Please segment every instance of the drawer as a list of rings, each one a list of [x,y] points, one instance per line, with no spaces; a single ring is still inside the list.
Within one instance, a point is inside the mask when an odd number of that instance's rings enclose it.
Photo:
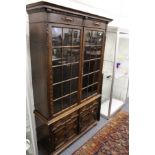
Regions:
[[[78,111],[74,112],[71,114],[57,121],[51,125],[51,131],[59,130],[60,129],[64,127],[62,126],[65,126],[67,122],[70,122],[72,120],[77,119],[78,113],[76,112]]]
[[[77,127],[78,121],[76,117],[75,119],[73,119],[70,121],[66,123],[66,137],[67,141],[71,139],[77,135]]]
[[[88,105],[83,107],[83,108],[80,109],[80,131],[83,131],[84,130],[88,127],[93,123],[96,121],[97,121],[97,117],[99,105],[97,101],[94,101],[92,102]]]
[[[100,104],[95,103],[97,104],[93,104],[90,108],[90,122],[92,123],[96,121],[97,120],[97,116],[99,105]]]
[[[80,115],[80,120],[79,118],[80,122],[80,125],[79,123],[80,129],[80,131],[82,131],[86,129],[88,126],[89,128],[90,120],[90,114],[89,113],[85,113],[87,114]]]
[[[93,107],[95,107],[93,106],[98,104],[98,100],[95,100],[91,102],[87,105],[83,106],[80,110],[80,114],[84,114],[91,111],[89,110]]]
[[[68,141],[77,135],[78,120],[78,116],[77,112],[75,112],[61,119],[50,126],[51,136],[52,141],[53,143],[54,149],[57,149],[66,143],[66,141]]]
[[[103,22],[91,20],[85,20],[85,25],[86,27],[90,27],[97,28],[106,29],[106,26],[107,24]]]
[[[72,120],[77,119],[78,115],[77,111],[76,111],[71,114],[65,117],[65,121],[68,122]]]
[[[53,141],[54,149],[56,149],[60,147],[65,143],[66,139],[65,131],[65,127],[62,128],[62,129],[54,131],[53,133],[52,131],[52,135]]]
[[[52,131],[59,130],[65,126],[65,122],[64,119],[62,119],[58,121],[52,125],[51,129]]]
[[[84,114],[89,113],[90,105],[87,105],[83,107],[80,109],[80,114]]]
[[[61,14],[49,13],[48,16],[48,20],[49,22],[60,23],[66,24],[77,25],[83,25],[83,19],[81,18],[76,17],[72,16],[62,15]]]

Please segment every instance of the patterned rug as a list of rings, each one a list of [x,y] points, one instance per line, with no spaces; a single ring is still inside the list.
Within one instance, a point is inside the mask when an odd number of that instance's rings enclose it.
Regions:
[[[127,112],[119,112],[118,114],[111,118],[105,126],[101,129],[89,140],[81,147],[76,151],[72,154],[75,155],[128,155],[129,153],[129,117]]]

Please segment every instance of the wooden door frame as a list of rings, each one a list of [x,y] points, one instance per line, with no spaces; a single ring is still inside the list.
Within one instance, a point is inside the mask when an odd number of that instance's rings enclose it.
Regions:
[[[76,104],[75,105],[76,105],[80,103],[80,91],[81,93],[80,87],[81,79],[80,81],[81,77],[80,79],[81,73],[81,65],[82,67],[81,61],[82,57],[81,55],[83,50],[82,48],[83,42],[82,38],[83,40],[83,26],[73,25],[62,24],[54,23],[48,23],[48,55],[49,53],[48,58],[48,73],[49,71],[48,80],[48,88],[49,96],[48,95],[49,102],[49,107],[51,114],[50,112],[51,117],[49,118],[53,118],[54,113],[53,110],[53,96],[52,94],[53,88],[50,87],[53,85],[53,80],[51,74],[53,74],[52,71],[52,58],[51,60],[52,56],[52,51],[51,53],[52,49],[52,34],[51,27],[69,28],[76,29],[80,30],[80,51],[79,55],[80,53],[79,64],[78,84],[78,88],[77,95],[78,93],[77,99],[78,99]],[[59,114],[60,114],[68,110],[73,107],[75,106],[73,104],[73,106],[67,108],[60,111]],[[58,115],[56,113],[56,115],[54,117]]]

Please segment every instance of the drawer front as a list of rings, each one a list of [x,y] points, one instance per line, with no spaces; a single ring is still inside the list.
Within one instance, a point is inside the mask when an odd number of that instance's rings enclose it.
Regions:
[[[90,121],[90,117],[89,113],[88,113],[84,115],[80,115],[80,120],[79,118],[80,122],[80,126],[79,124],[80,130],[80,132],[84,131],[88,126],[89,128]]]
[[[78,123],[77,124],[78,117],[77,112],[75,112],[65,117],[51,125],[50,128],[51,134],[51,138],[53,143],[54,149],[55,150],[62,146],[64,143],[77,135],[77,131]]]
[[[66,138],[65,133],[65,125],[64,127],[58,130],[55,130],[52,134],[53,139],[54,147],[55,150],[60,147],[65,143],[65,136]]]
[[[90,27],[97,28],[106,29],[106,23],[101,22],[99,21],[89,20],[85,20],[85,25],[86,27]]]
[[[97,103],[93,104],[90,108],[90,123],[92,123],[96,121],[97,120],[97,116],[99,105],[100,104]]]
[[[65,125],[64,119],[62,119],[58,121],[52,125],[51,130],[53,131],[63,128]]]
[[[78,118],[74,119],[66,123],[66,139],[67,141],[71,139],[77,135],[77,126],[78,122],[77,119]]]
[[[66,24],[77,25],[83,25],[83,19],[81,18],[70,16],[58,14],[53,13],[49,13],[48,16],[48,20],[49,22],[60,23]]]
[[[87,105],[83,107],[80,109],[80,114],[85,114],[89,113],[90,105]]]
[[[97,121],[97,114],[99,106],[98,102],[93,102],[95,103],[90,103],[90,104],[84,107],[80,110],[80,131],[82,131],[86,129],[88,127],[93,123],[96,121]]]

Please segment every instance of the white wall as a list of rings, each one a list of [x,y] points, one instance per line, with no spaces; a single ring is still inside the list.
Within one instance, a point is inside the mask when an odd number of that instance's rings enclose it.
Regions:
[[[26,60],[27,58],[26,63],[26,125],[27,129],[26,127],[27,133],[29,135],[27,135],[30,141],[31,147],[31,149],[29,150],[32,154],[37,155],[38,155],[36,139],[35,122],[33,110],[34,110],[34,105],[33,94],[32,83],[31,66],[30,48],[29,41],[29,27],[28,14],[26,17],[26,35],[27,47]]]

